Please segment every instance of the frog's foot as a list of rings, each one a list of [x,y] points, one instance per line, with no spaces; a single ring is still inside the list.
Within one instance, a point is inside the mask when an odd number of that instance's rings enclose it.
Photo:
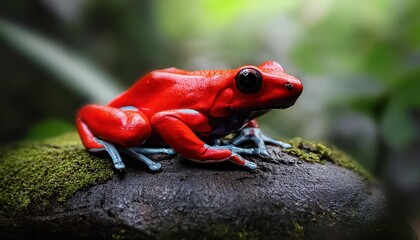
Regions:
[[[238,145],[244,142],[251,141],[255,143],[260,151],[259,155],[260,154],[265,156],[269,156],[268,152],[266,148],[265,143],[266,142],[283,147],[284,148],[290,148],[291,146],[290,144],[276,140],[272,138],[266,136],[259,128],[255,128],[251,127],[252,128],[246,128],[242,129],[239,135],[232,142],[233,145]]]
[[[129,149],[137,153],[145,155],[158,154],[176,155],[176,151],[174,149],[170,148],[153,148],[135,147],[131,147],[127,149]]]
[[[223,145],[219,145],[217,142],[213,147],[217,149],[228,149],[232,151],[233,153],[240,154],[253,155],[257,155],[262,154],[260,148],[243,148],[237,147],[231,144]]]
[[[176,153],[173,149],[169,148],[151,148],[135,147],[131,147],[129,148],[121,148],[121,151],[125,153],[133,158],[141,161],[146,164],[151,171],[157,171],[161,170],[161,164],[153,161],[144,155],[157,154],[161,153],[171,155],[177,154]]]
[[[239,154],[258,155],[261,153],[259,148],[242,148],[231,145],[218,145],[222,143],[220,142],[216,142],[216,145],[215,145],[210,148],[217,149],[228,149],[232,152],[231,161],[237,164],[240,163],[239,165],[246,167],[252,170],[256,169],[257,167],[256,163],[253,162],[242,158]],[[211,146],[206,145],[209,147]]]
[[[251,161],[244,159],[237,154],[236,153],[232,153],[231,160],[232,162],[237,163],[239,161],[240,163],[242,159],[243,161],[244,162],[239,165],[246,167],[251,170],[255,170],[257,168],[257,164]]]
[[[162,153],[170,155],[177,154],[174,150],[170,148],[151,148],[131,147],[127,148],[121,147],[116,147],[115,145],[104,140],[99,139],[95,138],[96,141],[104,146],[104,149],[92,149],[92,151],[98,151],[103,150],[107,151],[111,158],[116,169],[121,170],[125,168],[125,166],[121,159],[120,152],[124,153],[135,159],[139,160],[147,165],[151,171],[159,171],[161,168],[161,164],[155,162],[151,160],[147,157],[145,155]]]
[[[100,139],[95,138],[94,140],[104,146],[104,149],[91,149],[90,151],[96,152],[99,151],[103,150],[107,151],[111,158],[113,162],[114,166],[117,170],[122,170],[126,167],[125,166],[117,149],[114,144],[108,142]]]

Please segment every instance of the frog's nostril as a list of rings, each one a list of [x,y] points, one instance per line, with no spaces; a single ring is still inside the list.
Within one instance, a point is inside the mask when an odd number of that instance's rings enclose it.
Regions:
[[[289,82],[287,82],[286,81],[285,86],[288,90],[292,90],[294,86],[292,86],[294,85]]]

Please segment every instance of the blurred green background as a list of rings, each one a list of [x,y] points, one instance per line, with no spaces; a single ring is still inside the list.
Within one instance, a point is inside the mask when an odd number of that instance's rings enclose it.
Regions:
[[[187,70],[233,68],[248,64],[257,65],[266,60],[274,60],[283,65],[287,72],[301,79],[305,87],[303,94],[294,107],[286,110],[274,111],[261,118],[261,127],[273,137],[290,138],[296,136],[329,142],[346,151],[378,176],[383,176],[399,189],[411,197],[420,191],[420,95],[420,0],[371,0],[367,1],[301,0],[266,1],[248,0],[153,0],[136,1],[132,0],[2,0],[0,4],[0,74],[0,108],[2,112],[0,120],[0,144],[22,139],[38,139],[74,129],[73,119],[78,108],[89,102],[105,103],[132,84],[141,76],[151,70],[173,66]]]

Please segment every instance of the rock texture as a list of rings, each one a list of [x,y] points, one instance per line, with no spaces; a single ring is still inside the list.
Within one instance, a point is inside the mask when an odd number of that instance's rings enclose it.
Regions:
[[[327,161],[323,164],[304,161],[276,147],[268,147],[271,158],[247,157],[257,163],[259,167],[257,171],[250,171],[237,167],[230,163],[210,164],[205,165],[194,163],[179,157],[172,158],[164,155],[155,155],[151,157],[162,164],[163,171],[156,173],[148,173],[144,165],[124,157],[127,167],[125,173],[115,173],[107,180],[85,187],[63,201],[52,194],[47,202],[34,201],[21,209],[15,210],[8,208],[0,213],[0,239],[197,239],[412,239],[411,231],[404,218],[392,210],[384,194],[376,184],[355,172]],[[80,143],[72,141],[72,146],[81,149]],[[110,161],[93,157],[91,161]],[[31,144],[31,148],[36,148],[38,144]],[[65,143],[55,147],[64,148]],[[45,174],[44,179],[48,179],[49,175]],[[0,181],[5,181],[2,175]]]

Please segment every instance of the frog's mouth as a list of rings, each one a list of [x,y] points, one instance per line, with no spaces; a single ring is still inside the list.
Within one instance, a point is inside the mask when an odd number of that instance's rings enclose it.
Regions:
[[[289,97],[291,98],[282,99],[282,103],[278,104],[274,104],[270,107],[273,109],[284,109],[288,108],[292,106],[296,103],[297,98],[295,97]]]
[[[294,101],[293,103],[282,105],[274,106],[270,108],[272,109],[286,109],[294,105]]]
[[[295,98],[289,98],[287,99],[282,99],[282,102],[278,104],[276,103],[272,104],[268,104],[256,107],[259,108],[256,110],[273,109],[285,109],[290,107],[294,105],[297,99]]]
[[[297,100],[293,100],[293,101],[280,104],[273,104],[261,105],[257,106],[249,107],[244,108],[236,109],[236,111],[241,112],[249,112],[254,113],[258,115],[261,115],[273,109],[286,109],[294,105],[296,101]]]
[[[283,99],[282,98],[281,103],[259,104],[255,106],[250,106],[238,108],[232,107],[228,107],[228,111],[233,112],[236,114],[241,113],[239,112],[246,113],[264,113],[269,111],[273,109],[286,109],[294,105],[297,99],[297,98],[290,97],[290,98]]]

